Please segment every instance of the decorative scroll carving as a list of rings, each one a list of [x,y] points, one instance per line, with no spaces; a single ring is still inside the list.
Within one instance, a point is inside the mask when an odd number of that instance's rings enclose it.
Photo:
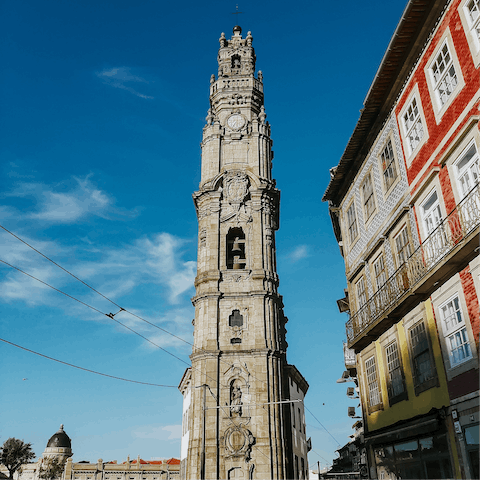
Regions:
[[[241,426],[231,425],[225,432],[225,447],[227,458],[229,457],[244,456],[246,462],[249,462],[251,458],[251,451],[256,440],[251,431],[240,425]]]
[[[248,176],[242,172],[226,172],[224,179],[224,202],[222,202],[222,215],[220,221],[223,222],[233,219],[238,223],[242,222],[249,222],[253,219],[247,210],[247,208],[245,200],[249,193],[249,183]]]

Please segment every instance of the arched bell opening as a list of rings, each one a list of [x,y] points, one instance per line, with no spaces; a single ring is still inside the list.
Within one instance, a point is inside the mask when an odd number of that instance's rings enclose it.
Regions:
[[[246,265],[245,242],[245,235],[241,227],[236,228],[231,228],[228,233],[227,238],[227,269],[232,269],[236,270],[241,269],[245,269]]]
[[[241,68],[241,56],[237,54],[236,54],[231,57],[231,68],[233,69],[237,69]]]

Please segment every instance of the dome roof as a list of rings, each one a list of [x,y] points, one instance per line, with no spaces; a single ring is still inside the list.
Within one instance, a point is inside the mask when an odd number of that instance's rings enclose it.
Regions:
[[[63,424],[62,424],[59,429],[49,440],[47,444],[47,449],[48,447],[59,448],[70,448],[71,450],[71,441],[67,434],[64,432],[63,428]]]

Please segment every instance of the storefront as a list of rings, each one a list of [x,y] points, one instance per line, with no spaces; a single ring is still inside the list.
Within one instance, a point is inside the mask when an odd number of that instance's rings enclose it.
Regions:
[[[371,433],[364,438],[368,447],[371,467],[370,476],[381,480],[408,479],[436,479],[453,478],[455,469],[452,458],[452,443],[454,439],[450,437],[447,430],[445,409],[432,409],[431,413],[405,421]]]

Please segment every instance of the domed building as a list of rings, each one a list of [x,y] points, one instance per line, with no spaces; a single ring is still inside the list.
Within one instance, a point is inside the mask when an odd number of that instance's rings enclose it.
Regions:
[[[126,461],[122,463],[115,461],[104,462],[101,458],[95,463],[83,461],[77,462],[72,461],[73,452],[70,438],[64,430],[64,426],[60,425],[59,430],[51,436],[41,457],[34,463],[24,464],[14,475],[14,480],[42,480],[40,476],[49,460],[58,458],[63,467],[63,471],[57,480],[168,480],[179,478],[180,460],[175,458],[147,461],[139,457],[133,461],[128,457]],[[2,473],[9,473],[4,466],[0,464],[0,480]]]
[[[67,434],[65,433],[63,423],[59,429],[49,440],[43,454],[43,459],[52,458],[58,458],[62,463],[66,461],[69,456],[70,458],[73,454],[71,447],[71,440]]]

